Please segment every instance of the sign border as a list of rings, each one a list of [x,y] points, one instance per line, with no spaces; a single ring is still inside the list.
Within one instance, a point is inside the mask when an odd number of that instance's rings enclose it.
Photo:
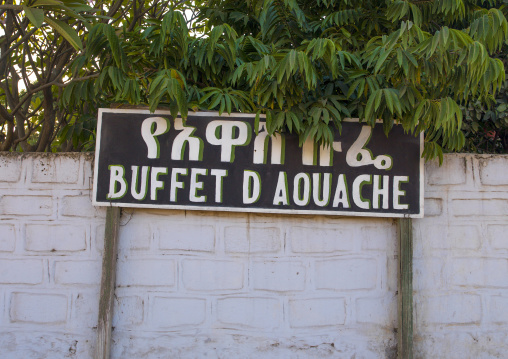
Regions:
[[[249,213],[261,213],[309,215],[320,215],[366,217],[403,218],[424,218],[424,161],[422,157],[424,145],[424,133],[420,132],[420,162],[419,169],[420,191],[420,212],[417,214],[397,213],[385,212],[381,213],[373,212],[335,211],[325,211],[285,209],[252,208],[230,207],[195,206],[181,205],[173,205],[139,204],[112,202],[107,203],[103,202],[97,202],[98,170],[98,166],[101,140],[102,118],[102,113],[129,113],[163,115],[171,115],[170,110],[158,110],[151,112],[147,109],[121,109],[99,108],[97,123],[97,132],[95,153],[94,160],[94,173],[92,205],[100,207],[115,207],[136,208],[159,209],[181,210],[204,211],[236,212]],[[248,113],[232,113],[230,114],[224,113],[220,116],[218,112],[205,111],[199,112],[189,113],[189,115],[196,116],[244,117],[252,118],[257,115]],[[347,118],[342,121],[349,122],[359,122],[359,118]],[[378,120],[377,123],[382,123],[382,120]],[[266,115],[260,115],[263,119]]]

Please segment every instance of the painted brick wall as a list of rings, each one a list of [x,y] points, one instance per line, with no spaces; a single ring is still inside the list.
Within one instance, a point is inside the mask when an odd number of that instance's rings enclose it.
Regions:
[[[508,351],[508,262],[508,156],[486,156],[454,155],[445,157],[445,163],[440,169],[434,164],[427,165],[426,206],[427,213],[424,219],[413,222],[414,226],[415,347],[418,358],[506,358]]]
[[[42,155],[0,154],[0,358],[59,358],[70,357],[89,358],[95,340],[93,327],[97,325],[97,298],[100,279],[101,259],[94,242],[96,229],[104,223],[105,211],[91,206],[90,199],[91,156],[82,154],[70,155]]]
[[[262,215],[190,211],[126,210],[122,214],[112,352],[114,358],[281,358],[396,358],[397,288],[396,227],[394,220],[345,217]],[[0,157],[0,358],[91,357],[95,343],[105,210],[90,206],[92,156],[88,155],[35,155],[7,154]],[[426,219],[414,221],[415,247],[415,346],[417,358],[479,358],[504,357],[508,349],[508,163],[508,157],[449,155],[440,169],[434,164],[427,164]]]

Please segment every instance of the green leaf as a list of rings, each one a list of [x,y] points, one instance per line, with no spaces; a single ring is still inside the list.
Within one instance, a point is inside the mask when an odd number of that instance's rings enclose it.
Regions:
[[[445,46],[446,46],[448,41],[449,35],[449,30],[446,26],[441,29],[442,44],[440,45]]]
[[[367,103],[365,111],[365,118],[367,122],[371,122],[374,123],[375,121],[374,115],[375,115],[374,105],[374,101],[377,94],[378,93],[374,94],[371,94]]]
[[[376,74],[384,63],[387,58],[390,54],[391,53],[391,49],[385,49],[379,58],[376,64],[374,71]]]
[[[377,89],[375,96],[374,110],[377,111],[380,105],[383,93],[382,91],[378,90]]]
[[[29,19],[32,24],[38,28],[41,27],[44,21],[44,11],[41,9],[34,8],[23,5],[23,9],[26,15]]]
[[[37,0],[31,5],[34,7],[38,6],[51,5],[60,6],[65,4],[61,1],[55,0]]]
[[[49,18],[45,16],[47,23],[54,29],[58,32],[77,50],[82,50],[83,48],[82,43],[76,31],[66,23],[62,21]]]
[[[392,115],[393,113],[393,100],[391,96],[391,94],[389,90],[383,90],[385,101],[389,110]]]
[[[258,135],[259,131],[259,125],[261,110],[258,110],[255,117],[254,124],[254,129],[256,136]]]
[[[105,35],[110,45],[110,49],[111,51],[115,62],[118,67],[123,67],[122,60],[120,43],[118,38],[115,32],[115,29],[110,25],[106,25],[103,29]]]

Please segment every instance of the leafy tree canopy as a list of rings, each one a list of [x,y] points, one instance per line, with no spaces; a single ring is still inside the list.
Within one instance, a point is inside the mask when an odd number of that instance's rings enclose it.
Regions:
[[[113,103],[150,106],[151,111],[162,105],[185,118],[189,111],[208,110],[265,114],[269,131],[287,131],[299,134],[302,143],[309,136],[320,142],[332,142],[334,128],[340,128],[343,118],[357,117],[371,125],[380,118],[387,133],[397,121],[409,132],[426,131],[425,157],[441,157],[443,149],[456,152],[467,142],[464,133],[476,132],[471,110],[480,107],[483,115],[490,111],[502,111],[495,97],[504,87],[503,47],[508,39],[508,28],[503,1],[487,0],[223,0],[169,2],[156,0],[86,2],[82,0],[33,0],[20,4],[7,0],[0,8],[1,27],[4,33],[0,40],[0,120],[3,150],[80,150],[93,148],[96,108]],[[502,118],[499,126],[507,128],[506,119]]]

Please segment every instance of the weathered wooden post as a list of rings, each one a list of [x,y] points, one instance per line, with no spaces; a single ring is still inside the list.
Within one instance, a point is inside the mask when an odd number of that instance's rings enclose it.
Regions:
[[[398,359],[413,359],[413,288],[412,284],[413,278],[412,266],[413,262],[413,253],[412,222],[412,218],[402,218],[398,220],[398,242],[399,254],[398,301],[399,324],[398,329]]]
[[[116,275],[116,269],[118,238],[120,217],[121,207],[107,207],[104,243],[101,284],[100,290],[99,309],[98,320],[96,349],[94,359],[106,359],[110,357],[111,335]]]

